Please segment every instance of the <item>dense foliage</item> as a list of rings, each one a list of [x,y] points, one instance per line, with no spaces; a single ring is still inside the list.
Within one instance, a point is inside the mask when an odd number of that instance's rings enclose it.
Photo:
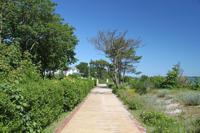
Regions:
[[[105,83],[107,79],[110,79],[109,74],[109,66],[110,64],[106,61],[102,59],[98,60],[91,60],[89,63],[85,62],[81,62],[77,65],[76,66],[76,67],[79,71],[81,76],[86,77],[91,77],[97,79],[98,79],[99,83]]]
[[[69,111],[73,109],[88,93],[93,86],[93,81],[88,80],[84,79],[78,79],[69,78],[61,80],[43,80],[36,82],[29,82],[16,86],[12,86],[8,84],[0,84],[0,106],[1,110],[0,121],[0,127],[1,131],[8,132],[16,132],[20,131],[25,132],[40,132],[42,128],[43,128],[49,124],[58,117],[58,115],[64,111]]]
[[[84,77],[88,77],[89,75],[89,70],[88,63],[84,62],[80,62],[77,66],[76,64],[76,67],[79,71],[82,76]]]
[[[100,80],[105,80],[109,78],[109,73],[108,71],[109,67],[109,63],[106,61],[101,59],[99,60],[91,60],[90,63],[90,74],[91,76]]]
[[[52,122],[63,112],[72,110],[88,93],[94,86],[94,82],[90,80],[86,79],[76,78],[70,77],[63,79],[58,80],[54,79],[51,80],[47,79],[43,79],[40,75],[39,70],[39,66],[33,65],[31,58],[32,56],[27,52],[21,52],[20,48],[18,44],[14,44],[10,45],[6,44],[1,44],[0,47],[0,132],[41,132],[43,128]]]
[[[154,126],[155,128],[153,132],[156,133],[161,133],[159,132],[166,133],[177,133],[182,132],[180,133],[185,133],[184,128],[178,123],[177,122],[174,118],[169,117],[162,113],[158,112],[142,112],[140,115],[141,118],[144,123],[151,126]]]
[[[61,69],[65,67],[66,64],[72,63],[76,60],[74,56],[75,55],[74,50],[77,43],[77,39],[74,34],[74,28],[68,24],[64,24],[62,19],[59,15],[54,12],[56,4],[49,0],[1,0],[0,7],[0,11],[1,21],[0,26],[1,28],[0,41],[8,45],[13,45],[13,42],[20,47],[20,51],[24,52],[27,51],[32,55],[31,58],[34,64],[40,64],[41,74],[45,71]]]
[[[173,88],[178,87],[178,80],[180,73],[180,66],[177,64],[176,66],[175,64],[171,71],[170,70],[167,74],[167,76],[165,80],[162,84],[162,87],[165,88]]]

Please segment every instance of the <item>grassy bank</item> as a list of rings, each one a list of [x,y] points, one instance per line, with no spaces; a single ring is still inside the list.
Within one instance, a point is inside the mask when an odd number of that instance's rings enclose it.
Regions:
[[[178,89],[170,90],[172,89],[156,89],[152,90],[145,94],[141,95],[137,93],[136,93],[134,89],[120,89],[116,91],[115,91],[117,95],[123,102],[127,107],[136,119],[141,122],[144,127],[146,127],[147,131],[147,132],[160,133],[199,133],[200,129],[199,130],[200,125],[199,120],[200,122],[200,103],[198,102],[200,99],[200,92],[198,91],[193,91],[186,89],[182,89],[182,92]]]

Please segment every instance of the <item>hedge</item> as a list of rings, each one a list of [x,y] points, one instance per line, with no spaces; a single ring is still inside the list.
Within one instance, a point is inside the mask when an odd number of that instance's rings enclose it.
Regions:
[[[4,83],[0,84],[0,132],[41,132],[43,128],[44,128],[56,119],[62,112],[71,110],[78,104],[82,101],[84,97],[86,97],[89,92],[94,86],[94,82],[90,80],[86,79],[80,79],[69,78],[61,80],[42,80],[38,82],[30,82],[16,86],[12,86],[8,84]]]

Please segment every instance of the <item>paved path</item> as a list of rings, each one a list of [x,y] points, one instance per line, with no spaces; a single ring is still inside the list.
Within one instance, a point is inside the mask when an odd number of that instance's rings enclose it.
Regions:
[[[96,87],[89,95],[85,101],[74,115],[72,118],[65,126],[62,130],[61,133],[142,133],[142,131],[138,129],[137,125],[135,121],[136,120],[131,119],[129,113],[115,95],[113,94],[112,93],[110,89],[101,87]]]

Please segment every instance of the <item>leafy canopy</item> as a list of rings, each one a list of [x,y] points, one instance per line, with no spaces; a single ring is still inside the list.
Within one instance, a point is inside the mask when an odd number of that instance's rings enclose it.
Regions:
[[[7,44],[11,44],[14,42],[19,42],[18,44],[22,52],[27,51],[32,55],[32,59],[35,64],[41,64],[41,71],[43,72],[46,70],[53,70],[60,69],[64,68],[66,64],[72,63],[76,61],[75,56],[74,50],[77,43],[77,39],[74,33],[74,28],[68,24],[64,24],[62,19],[59,15],[54,12],[56,4],[49,0],[2,0],[1,3],[1,11],[0,13],[3,19],[1,24],[2,30],[1,37],[1,41]]]

